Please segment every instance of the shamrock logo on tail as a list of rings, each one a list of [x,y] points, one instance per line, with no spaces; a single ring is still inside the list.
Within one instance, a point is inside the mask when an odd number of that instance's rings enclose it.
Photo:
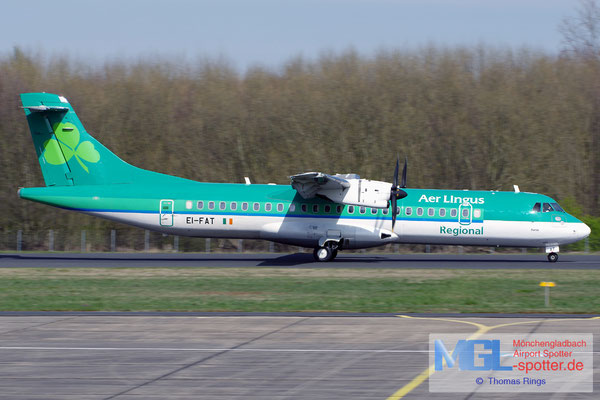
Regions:
[[[44,144],[44,157],[47,162],[54,165],[59,165],[69,161],[74,156],[84,170],[89,174],[89,169],[84,162],[97,163],[100,159],[100,155],[93,145],[90,141],[84,141],[80,143],[80,134],[78,129],[73,123],[61,123],[53,125],[54,132],[57,139],[53,139],[47,140]]]

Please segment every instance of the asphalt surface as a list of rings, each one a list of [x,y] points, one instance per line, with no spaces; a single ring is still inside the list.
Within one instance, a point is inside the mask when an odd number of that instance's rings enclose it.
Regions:
[[[323,317],[299,315],[279,316],[159,316],[140,313],[118,316],[57,313],[40,315],[0,315],[0,398],[7,399],[320,399],[387,399],[400,393],[406,398],[452,399],[505,398],[562,398],[597,399],[600,371],[599,345],[600,319],[581,317],[568,319],[537,317],[518,318],[414,317],[389,316],[381,317]],[[418,377],[429,367],[428,336],[431,332],[461,333],[470,334],[480,328],[497,326],[487,333],[595,333],[594,374],[595,378],[594,393],[496,394],[472,393],[430,393],[427,379],[419,381]]]
[[[93,267],[97,268],[114,267],[286,267],[309,268],[426,268],[484,269],[600,269],[600,255],[585,255],[561,254],[558,263],[549,263],[544,253],[534,254],[506,255],[500,254],[478,255],[421,254],[399,255],[341,254],[331,263],[315,263],[311,253],[282,254],[258,254],[236,253],[232,254],[170,253],[0,253],[0,268],[43,267],[57,268],[80,267]]]

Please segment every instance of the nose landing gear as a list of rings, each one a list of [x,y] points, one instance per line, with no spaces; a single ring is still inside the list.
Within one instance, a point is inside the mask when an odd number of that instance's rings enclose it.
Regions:
[[[546,246],[546,250],[548,261],[553,263],[557,261],[558,259],[559,246],[555,245],[557,246]]]

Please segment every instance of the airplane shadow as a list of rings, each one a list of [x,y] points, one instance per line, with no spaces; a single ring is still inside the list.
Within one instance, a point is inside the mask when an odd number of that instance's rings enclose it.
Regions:
[[[296,266],[309,268],[326,267],[341,268],[347,267],[352,268],[364,266],[368,268],[427,268],[482,269],[482,264],[486,264],[495,269],[502,264],[502,268],[522,268],[536,264],[545,268],[552,269],[570,261],[564,259],[555,264],[549,263],[544,255],[524,257],[516,255],[502,256],[473,256],[469,255],[459,256],[438,256],[408,257],[389,255],[378,256],[374,255],[344,255],[326,263],[315,262],[311,254],[300,253],[281,256],[276,258],[263,260],[258,266]]]

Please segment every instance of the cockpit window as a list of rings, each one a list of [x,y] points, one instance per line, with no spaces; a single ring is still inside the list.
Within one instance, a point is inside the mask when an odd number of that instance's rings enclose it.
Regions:
[[[563,208],[557,203],[551,203],[551,205],[554,209],[556,211],[561,212],[565,212]]]
[[[533,207],[532,212],[540,212],[541,210],[541,203],[535,203],[535,205]]]
[[[550,204],[548,203],[543,203],[543,212],[549,212],[554,211],[554,210]]]

